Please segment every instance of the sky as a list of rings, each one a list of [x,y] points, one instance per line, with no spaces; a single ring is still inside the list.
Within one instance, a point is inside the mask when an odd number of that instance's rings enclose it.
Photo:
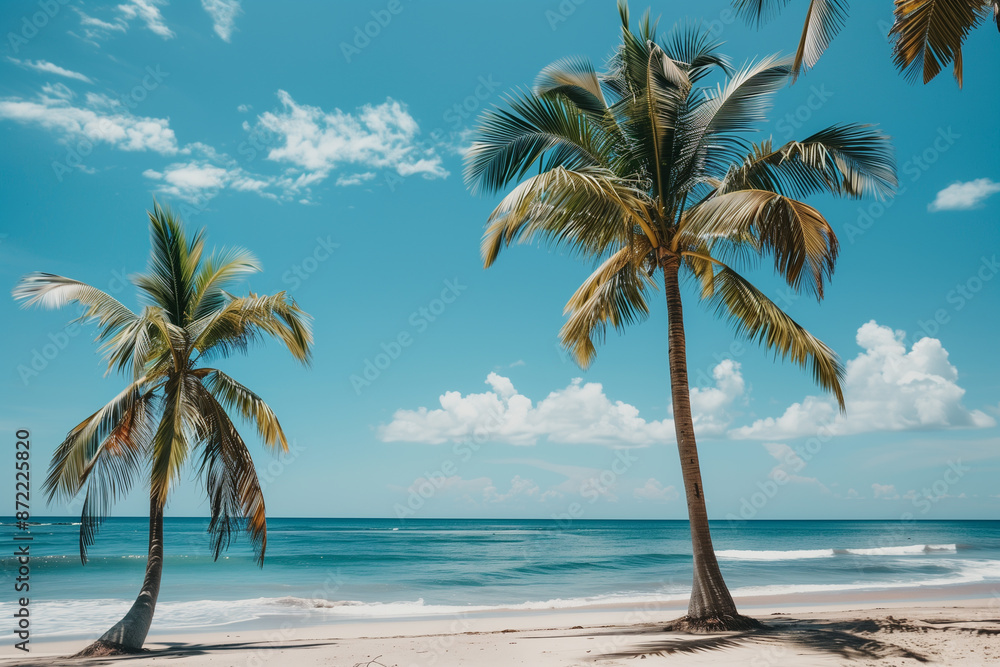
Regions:
[[[262,294],[287,290],[314,319],[315,354],[307,369],[274,343],[222,363],[224,369],[270,402],[293,445],[281,459],[269,455],[246,427],[271,517],[686,518],[669,398],[665,304],[654,300],[650,319],[606,340],[589,370],[581,370],[557,345],[563,305],[593,268],[556,247],[514,246],[486,271],[478,253],[484,223],[501,196],[472,196],[462,179],[462,162],[478,116],[560,57],[584,55],[601,67],[620,38],[615,4],[601,0],[498,2],[308,2],[123,0],[122,4],[40,0],[0,5],[0,282],[8,292],[27,272],[46,271],[85,281],[138,308],[128,276],[144,271],[149,251],[147,211],[155,199],[174,208],[190,229],[206,228],[210,246],[250,248],[265,268],[240,288]],[[893,138],[899,171],[900,192],[887,202],[811,198],[841,238],[842,254],[823,303],[790,294],[765,268],[751,275],[765,293],[840,354],[847,367],[845,414],[798,368],[740,340],[689,289],[684,293],[692,398],[709,513],[715,519],[995,519],[1000,509],[1000,353],[995,342],[1000,296],[1000,167],[997,156],[997,34],[985,27],[969,35],[962,90],[946,72],[927,86],[911,85],[893,70],[887,40],[892,2],[852,3],[849,21],[816,68],[779,93],[758,138],[784,143],[840,122],[876,123]],[[124,379],[106,374],[89,326],[67,325],[75,310],[23,310],[9,297],[0,299],[4,356],[0,429],[10,458],[17,429],[31,431],[33,515],[79,513],[80,501],[45,505],[40,489],[49,458],[68,430],[119,392]],[[760,31],[733,17],[728,1],[661,1],[651,6],[664,32],[681,20],[705,21],[734,63],[794,49],[805,10],[797,2]],[[190,468],[169,501],[170,516],[208,516],[203,486]],[[142,515],[148,506],[140,487],[115,508],[118,515]],[[13,474],[0,475],[0,497],[13,496]]]

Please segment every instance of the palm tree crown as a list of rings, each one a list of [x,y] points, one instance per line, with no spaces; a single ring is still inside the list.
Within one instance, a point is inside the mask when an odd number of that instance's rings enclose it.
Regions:
[[[26,275],[13,294],[27,306],[59,307],[75,301],[83,307],[80,320],[95,322],[109,370],[127,374],[131,383],[115,398],[72,429],[54,454],[45,486],[50,498],[71,499],[85,489],[80,536],[81,558],[86,562],[86,551],[112,504],[128,492],[137,477],[148,474],[152,503],[162,508],[188,460],[196,455],[211,506],[210,534],[216,559],[229,544],[234,531],[244,526],[261,565],[266,550],[266,524],[264,500],[250,453],[227,412],[232,411],[254,424],[264,443],[274,450],[287,451],[287,441],[275,414],[259,396],[220,370],[203,364],[247,348],[265,336],[278,337],[298,361],[308,364],[312,339],[307,315],[283,292],[270,296],[236,297],[225,290],[236,281],[261,269],[251,253],[238,248],[205,256],[204,231],[189,239],[178,219],[157,204],[150,214],[152,249],[148,272],[133,278],[145,307],[137,314],[105,292],[78,281],[46,273]]]
[[[833,352],[792,320],[728,264],[738,262],[752,266],[754,256],[771,255],[775,269],[794,290],[821,297],[839,251],[836,236],[824,216],[799,199],[820,192],[851,197],[890,195],[896,180],[889,138],[871,126],[852,124],[829,127],[803,139],[775,147],[770,140],[752,144],[746,138],[766,116],[772,94],[789,81],[789,62],[771,55],[733,71],[706,34],[691,28],[679,30],[659,42],[647,12],[635,33],[629,28],[628,7],[620,2],[623,41],[603,75],[583,59],[564,59],[542,70],[533,92],[512,95],[509,108],[486,111],[467,159],[466,177],[475,191],[494,192],[520,180],[490,216],[481,248],[486,267],[492,265],[503,247],[535,238],[562,244],[601,264],[569,300],[561,340],[583,367],[590,363],[609,323],[618,329],[648,314],[647,292],[656,286],[651,276],[670,257],[700,284],[700,296],[732,320],[738,332],[801,364],[810,364],[816,381],[843,402],[840,384],[843,369]],[[725,83],[713,87],[698,85],[717,69],[729,75]]]

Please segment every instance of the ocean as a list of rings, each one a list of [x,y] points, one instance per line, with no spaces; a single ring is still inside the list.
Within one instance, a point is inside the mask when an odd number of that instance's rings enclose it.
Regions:
[[[268,519],[268,552],[263,569],[255,566],[248,544],[239,540],[216,562],[211,557],[204,518],[167,518],[165,524],[165,566],[152,633],[287,623],[323,623],[376,618],[414,618],[433,614],[504,613],[525,610],[566,609],[613,604],[634,605],[685,600],[690,589],[691,552],[686,521],[580,520],[561,523],[552,520]],[[1000,521],[713,521],[713,536],[724,577],[735,596],[784,595],[801,603],[803,594],[877,594],[910,589],[948,599],[969,596],[971,589],[1000,598]],[[78,526],[72,518],[36,518],[32,527],[30,587],[33,638],[95,637],[127,611],[142,581],[147,543],[146,518],[112,518],[104,525],[84,567],[78,556]],[[4,552],[0,615],[9,618],[15,607],[14,579],[17,572],[11,518],[0,523]]]

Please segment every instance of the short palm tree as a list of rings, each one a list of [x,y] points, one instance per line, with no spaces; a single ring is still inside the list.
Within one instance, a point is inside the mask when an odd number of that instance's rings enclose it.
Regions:
[[[648,314],[647,294],[658,287],[653,275],[661,273],[669,320],[669,368],[675,428],[692,534],[694,577],[688,613],[676,626],[694,631],[743,628],[757,623],[739,615],[722,577],[711,541],[690,405],[680,277],[694,278],[699,296],[732,322],[737,333],[811,369],[815,380],[842,403],[842,365],[832,350],[801,327],[729,264],[753,265],[756,257],[771,256],[776,271],[793,289],[820,297],[837,258],[838,242],[824,215],[799,199],[819,191],[847,197],[888,196],[897,182],[889,138],[867,125],[838,125],[776,148],[769,140],[754,145],[745,138],[765,116],[771,94],[788,82],[789,62],[770,56],[732,72],[707,35],[692,28],[676,31],[659,42],[647,11],[635,33],[630,27],[627,4],[619,2],[623,40],[602,75],[585,59],[561,60],[541,71],[533,92],[511,95],[508,108],[485,111],[466,161],[466,180],[475,192],[498,192],[517,182],[489,217],[481,250],[487,268],[509,244],[539,239],[564,246],[600,264],[569,300],[560,340],[583,368],[590,364],[609,324],[619,330]],[[732,74],[723,85],[708,88],[700,83],[717,70]]]
[[[229,545],[234,532],[245,529],[262,566],[267,538],[264,500],[251,455],[227,411],[233,411],[254,424],[266,446],[286,452],[287,441],[275,414],[258,395],[218,369],[203,364],[249,347],[264,336],[278,337],[297,360],[308,365],[312,338],[307,315],[283,292],[270,296],[236,297],[225,290],[235,281],[261,269],[251,253],[238,249],[220,252],[204,259],[204,232],[188,239],[180,221],[157,204],[150,214],[152,250],[148,273],[132,278],[146,306],[137,314],[106,293],[76,280],[38,272],[24,277],[13,294],[25,304],[58,307],[77,301],[83,308],[80,320],[96,322],[110,372],[115,369],[130,377],[130,384],[106,405],[73,428],[54,453],[45,485],[49,498],[70,499],[84,491],[79,547],[83,561],[100,525],[115,501],[125,495],[139,476],[148,477],[150,508],[148,560],[140,593],[127,614],[81,655],[102,655],[138,651],[146,639],[158,597],[163,561],[163,515],[168,496],[188,461],[197,456],[211,508],[209,530],[216,559]]]
[[[936,77],[945,65],[952,64],[954,76],[960,88],[963,81],[963,63],[961,50],[968,33],[992,16],[1000,29],[1000,0],[895,0],[894,21],[889,36],[893,41],[893,59],[896,66],[910,82],[920,79],[926,84]],[[808,0],[804,23],[792,68],[793,79],[806,69],[812,68],[843,26],[848,13],[848,0]],[[759,26],[774,17],[788,4],[789,0],[733,0],[734,7],[746,20]]]

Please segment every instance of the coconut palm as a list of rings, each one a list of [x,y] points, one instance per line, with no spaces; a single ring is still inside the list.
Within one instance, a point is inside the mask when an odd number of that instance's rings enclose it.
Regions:
[[[609,324],[619,330],[649,314],[647,296],[658,287],[654,277],[659,271],[665,291],[668,318],[669,368],[675,427],[692,535],[694,575],[688,613],[675,627],[693,630],[734,629],[756,624],[739,615],[721,574],[712,545],[691,412],[680,277],[694,278],[698,296],[731,322],[737,333],[811,370],[814,379],[844,406],[841,385],[844,369],[833,351],[792,319],[732,267],[769,255],[778,274],[795,290],[822,297],[825,280],[831,276],[838,250],[836,235],[822,213],[799,199],[821,191],[847,197],[888,196],[897,182],[889,139],[869,125],[838,125],[778,147],[767,140],[753,145],[745,137],[765,116],[771,94],[788,82],[789,62],[771,55],[732,72],[707,35],[694,28],[677,30],[659,42],[647,12],[633,33],[626,3],[619,2],[623,40],[601,75],[584,59],[565,59],[541,71],[533,91],[510,95],[507,107],[484,112],[466,161],[466,179],[474,192],[498,192],[517,182],[488,218],[481,249],[485,267],[493,265],[502,249],[516,242],[540,240],[564,246],[599,265],[568,301],[560,341],[582,367],[590,365]],[[730,75],[723,85],[707,88],[703,80],[719,71]]]
[[[238,248],[204,257],[204,231],[188,239],[180,221],[168,210],[156,205],[150,214],[152,251],[147,274],[132,278],[145,305],[138,314],[104,292],[79,281],[46,273],[29,274],[16,287],[13,295],[27,306],[59,307],[76,301],[81,307],[80,320],[95,322],[109,368],[126,374],[130,384],[112,400],[73,428],[54,453],[45,484],[49,499],[69,500],[84,493],[79,543],[82,562],[113,502],[124,496],[140,476],[148,483],[150,508],[148,557],[141,592],[127,614],[81,655],[101,655],[140,651],[150,627],[158,595],[163,563],[163,515],[168,496],[189,460],[196,460],[207,491],[212,516],[208,529],[215,559],[228,547],[235,533],[244,529],[262,566],[267,539],[264,499],[251,456],[228,412],[234,412],[253,423],[267,448],[287,452],[287,440],[274,413],[259,396],[219,369],[204,364],[234,352],[246,352],[252,344],[267,336],[278,338],[298,361],[308,365],[312,338],[307,315],[283,291],[272,296],[234,296],[225,290],[236,281],[261,269],[253,254]]]
[[[893,59],[896,66],[910,82],[922,79],[924,84],[930,82],[947,64],[952,63],[954,76],[960,88],[963,81],[962,47],[969,32],[977,27],[991,15],[1000,29],[1000,0],[895,0],[894,22],[889,34],[893,42]],[[793,79],[802,71],[814,66],[843,25],[848,13],[848,0],[809,0],[804,24],[792,69]],[[776,16],[787,5],[789,0],[732,0],[737,13],[758,27]]]

